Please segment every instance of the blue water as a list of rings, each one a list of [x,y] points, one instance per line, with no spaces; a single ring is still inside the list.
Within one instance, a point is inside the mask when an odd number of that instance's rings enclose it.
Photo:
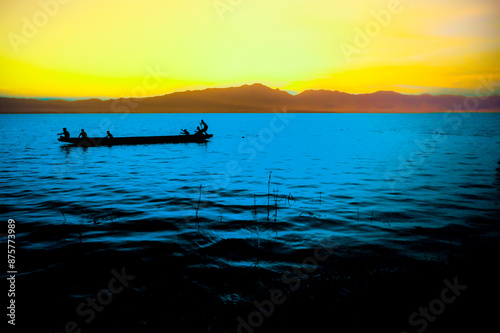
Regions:
[[[401,250],[416,256],[425,255],[412,245],[415,236],[404,232],[416,227],[441,228],[452,225],[466,226],[487,233],[498,229],[500,206],[500,114],[272,114],[170,114],[0,115],[1,193],[0,215],[3,220],[14,218],[18,223],[40,225],[89,225],[82,236],[83,242],[119,245],[124,249],[134,249],[142,241],[175,243],[187,248],[209,247],[228,239],[240,240],[261,248],[270,243],[284,244],[290,251],[311,246],[322,237],[334,235],[340,244],[372,244]],[[115,136],[146,136],[179,134],[181,127],[193,131],[203,117],[214,137],[207,144],[167,144],[86,148],[67,146],[55,140],[65,126],[74,137],[83,127],[90,136],[104,136],[108,129]],[[55,238],[39,238],[25,247],[34,249],[61,245]],[[79,242],[79,235],[70,233],[65,238],[70,242]],[[143,228],[153,223],[155,227]]]

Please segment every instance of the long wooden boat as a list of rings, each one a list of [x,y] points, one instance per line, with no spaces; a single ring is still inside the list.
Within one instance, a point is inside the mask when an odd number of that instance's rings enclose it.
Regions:
[[[175,143],[207,143],[209,138],[213,137],[212,133],[206,135],[185,135],[163,136],[135,137],[124,137],[102,138],[66,138],[62,137],[58,138],[58,141],[72,144],[73,145],[85,147],[111,146],[116,145],[127,145],[150,144]]]

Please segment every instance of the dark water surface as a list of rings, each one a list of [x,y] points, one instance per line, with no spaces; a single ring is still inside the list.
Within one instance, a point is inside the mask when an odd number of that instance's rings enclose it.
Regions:
[[[26,280],[48,280],[51,275],[72,271],[91,280],[98,275],[100,283],[87,285],[84,278],[78,282],[58,281],[64,287],[58,295],[59,306],[68,309],[40,324],[45,330],[62,331],[66,321],[79,319],[74,309],[88,295],[96,294],[112,276],[109,270],[129,265],[136,276],[145,275],[127,295],[139,303],[144,296],[148,301],[166,293],[171,300],[181,297],[156,280],[173,276],[179,293],[196,290],[207,295],[179,310],[174,300],[161,315],[152,310],[162,308],[149,304],[147,312],[129,316],[131,323],[123,324],[122,312],[128,313],[125,305],[117,306],[104,322],[81,324],[91,331],[125,331],[124,326],[132,325],[131,331],[166,331],[165,327],[196,327],[197,331],[237,330],[237,315],[251,305],[256,293],[252,286],[267,290],[276,286],[289,265],[310,256],[322,240],[328,239],[341,257],[349,257],[356,249],[379,254],[391,251],[412,260],[446,261],[448,255],[460,252],[465,234],[482,238],[498,238],[500,212],[500,114],[214,114],[0,115],[1,191],[0,213],[2,220],[15,219],[19,227],[18,239],[22,247]],[[67,146],[55,140],[65,126],[74,137],[83,127],[90,136],[104,136],[107,129],[115,136],[149,136],[178,134],[182,127],[192,131],[203,117],[214,137],[207,144],[169,144],[86,148]],[[275,323],[276,327],[286,327],[281,320]],[[199,313],[191,318],[185,313]],[[209,315],[199,315],[208,309]]]

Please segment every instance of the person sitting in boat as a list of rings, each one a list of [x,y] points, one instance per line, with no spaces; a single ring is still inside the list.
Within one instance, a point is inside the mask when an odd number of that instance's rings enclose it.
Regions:
[[[204,134],[203,130],[198,127],[197,128],[197,129],[195,133],[195,135],[204,135]]]
[[[70,135],[66,128],[63,128],[63,133],[59,133],[58,135],[64,135],[65,140],[66,139],[69,139],[70,137]],[[61,138],[63,138],[62,136]]]
[[[190,135],[189,131],[186,130],[188,129],[181,129],[181,134],[188,135]]]
[[[109,132],[111,131],[107,131],[107,136],[105,138],[113,139],[113,135]]]
[[[203,132],[206,136],[207,134],[208,126],[204,121],[202,118],[200,125],[201,123],[202,129],[202,134]]]
[[[82,129],[80,134],[79,134],[78,138],[81,138],[86,139],[87,137],[87,133],[83,130],[85,129]]]

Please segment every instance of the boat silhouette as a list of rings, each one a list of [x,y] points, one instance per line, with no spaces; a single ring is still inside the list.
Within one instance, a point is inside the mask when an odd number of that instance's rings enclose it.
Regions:
[[[129,137],[97,138],[99,137],[75,138],[58,137],[58,141],[74,145],[86,147],[111,146],[116,145],[129,145],[152,144],[181,143],[205,143],[214,136],[211,134],[203,135],[198,134],[194,135],[184,135],[162,136]]]

